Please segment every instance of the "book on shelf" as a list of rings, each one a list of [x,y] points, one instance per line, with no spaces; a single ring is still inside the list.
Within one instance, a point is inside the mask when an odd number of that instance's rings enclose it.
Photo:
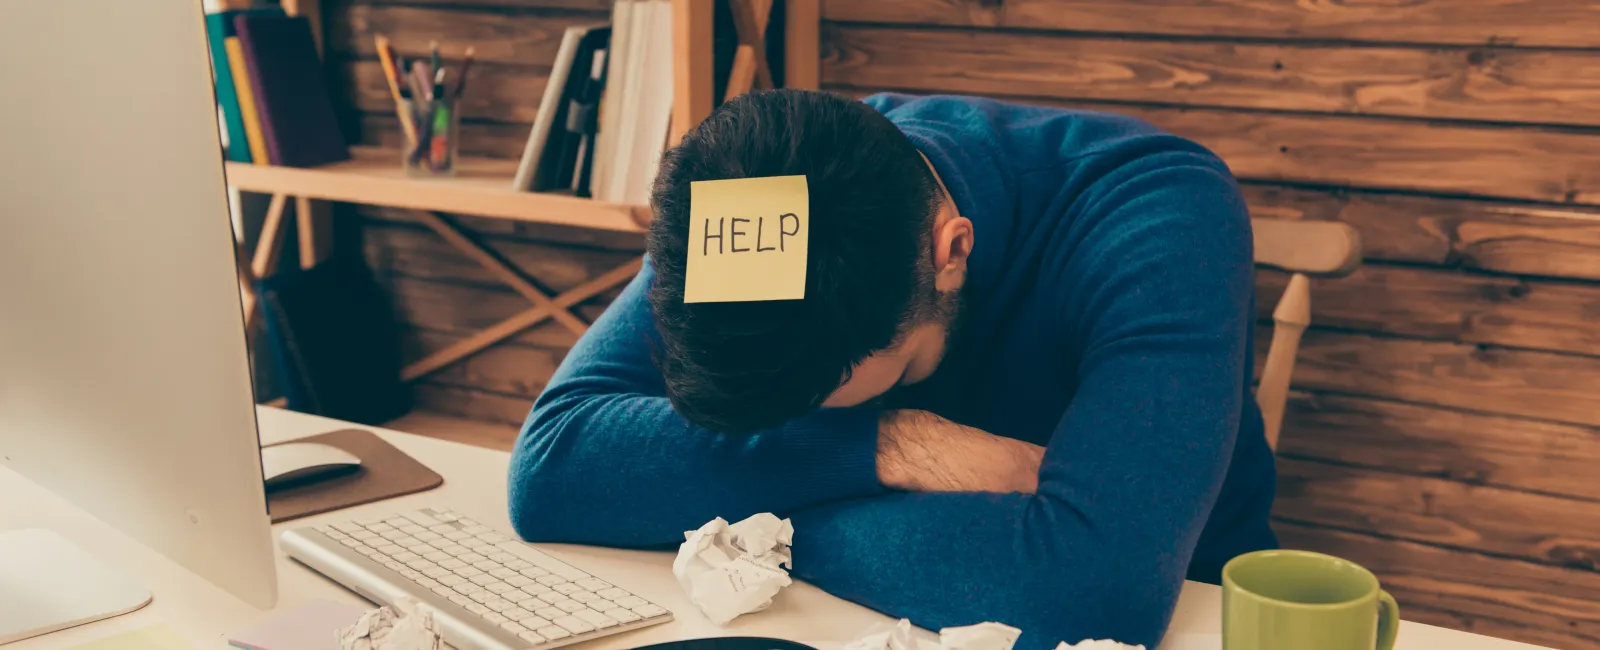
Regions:
[[[298,167],[309,167],[349,159],[348,149],[325,80],[309,22],[306,18],[248,12],[234,16],[238,41],[244,57],[263,137],[271,164]]]
[[[602,56],[611,31],[606,27],[569,27],[565,32],[513,183],[513,189],[524,191],[542,191],[571,188],[577,148],[584,133],[570,129],[570,116],[583,113],[586,107],[581,100],[588,88],[596,52]]]
[[[251,82],[244,52],[237,36],[229,36],[224,39],[224,45],[232,77],[236,82],[236,91],[237,105],[245,137],[237,142],[242,142],[249,152],[249,158],[253,164],[262,165],[271,164],[260,122],[254,87]]]
[[[248,163],[253,161],[252,152],[239,99],[238,84],[248,85],[248,78],[235,76],[229,57],[226,45],[227,38],[236,36],[234,16],[247,11],[277,14],[282,15],[282,9],[275,7],[249,9],[249,3],[239,3],[228,5],[218,3],[214,12],[204,16],[212,65],[214,86],[220,114],[220,124],[228,160]]]

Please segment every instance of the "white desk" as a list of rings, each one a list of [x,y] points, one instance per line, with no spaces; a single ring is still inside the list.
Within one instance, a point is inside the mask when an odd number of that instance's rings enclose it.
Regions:
[[[12,644],[4,650],[57,650],[143,626],[166,622],[201,650],[223,650],[228,634],[267,619],[272,613],[254,609],[9,470],[0,467],[0,530],[28,527],[50,527],[96,555],[130,571],[154,590],[155,602],[138,612]],[[688,602],[670,572],[672,554],[544,544],[548,550],[613,583],[659,603],[675,612],[676,621],[580,646],[586,650],[624,649],[663,641],[710,636],[755,635],[787,638],[823,647],[855,637],[871,625],[890,620],[877,613],[833,597],[801,581],[783,591],[769,610],[739,618],[726,628],[715,628]],[[445,506],[509,533],[505,483],[508,454],[381,429],[372,429],[446,478],[443,486],[433,491],[285,523],[283,529],[425,506]],[[1214,650],[1220,647],[1220,589],[1191,582],[1185,585],[1164,650]],[[1533,646],[1408,622],[1402,626],[1398,647],[1404,650],[1526,650]],[[359,597],[280,554],[278,563],[281,611],[320,596],[362,604]],[[262,406],[259,417],[264,443],[297,438],[356,425]]]

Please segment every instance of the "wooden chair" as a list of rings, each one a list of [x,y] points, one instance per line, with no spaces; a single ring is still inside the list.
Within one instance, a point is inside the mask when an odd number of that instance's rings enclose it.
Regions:
[[[1311,301],[1309,275],[1324,277],[1343,277],[1355,271],[1361,260],[1360,234],[1351,226],[1341,222],[1252,219],[1256,265],[1279,269],[1293,274],[1273,313],[1275,326],[1270,347],[1256,392],[1256,398],[1264,419],[1266,436],[1270,446],[1275,450],[1278,442],[1293,370],[1301,338],[1311,319]]]

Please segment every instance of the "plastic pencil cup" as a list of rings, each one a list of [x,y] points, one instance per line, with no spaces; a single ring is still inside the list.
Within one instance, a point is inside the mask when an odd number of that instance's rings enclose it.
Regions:
[[[408,176],[419,177],[451,176],[455,174],[459,148],[460,118],[456,101],[425,100],[402,100],[402,106],[406,114],[412,118],[413,129],[402,128],[404,141],[402,164]]]

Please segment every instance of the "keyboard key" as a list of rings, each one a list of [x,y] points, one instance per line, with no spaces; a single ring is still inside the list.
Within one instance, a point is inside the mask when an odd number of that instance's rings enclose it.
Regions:
[[[474,535],[493,532],[493,529],[486,526],[474,524],[464,528],[464,532]]]
[[[432,566],[422,571],[421,573],[426,576],[433,579],[440,579],[445,577],[454,575],[450,571],[438,566]]]
[[[626,608],[622,608],[609,600],[601,599],[585,603],[592,609],[608,613],[615,610],[627,611]]]
[[[448,559],[440,560],[435,560],[440,567],[450,570],[454,570],[468,565],[456,558],[445,556]]]
[[[554,593],[551,589],[542,585],[532,584],[519,588],[524,592],[535,596],[547,593]]]
[[[531,584],[535,584],[534,580],[531,579],[519,574],[514,574],[510,576],[502,579],[513,586],[520,588]]]
[[[438,568],[438,565],[420,557],[417,557],[416,559],[409,562],[405,562],[406,566],[414,570],[420,571],[424,571],[430,568]]]
[[[511,622],[510,620],[501,614],[492,612],[484,615],[483,618],[489,622],[498,624]]]
[[[494,562],[487,559],[482,559],[475,561],[469,561],[463,558],[457,558],[462,560],[463,562],[467,562],[477,568],[487,572],[502,568],[502,566]]]
[[[566,583],[566,579],[560,576],[552,574],[536,577],[536,582],[545,586],[549,586]]]
[[[480,593],[488,593],[480,587],[471,583],[463,583],[452,587],[455,591],[465,596],[469,596]]]
[[[475,614],[482,616],[492,613],[488,608],[478,603],[472,603],[466,606],[467,610]]]
[[[655,605],[647,604],[646,605],[632,608],[632,611],[644,618],[654,618],[668,614],[667,610]]]
[[[518,622],[543,620],[531,611],[518,605],[519,607],[501,612],[506,616],[511,619]],[[543,625],[541,625],[534,625],[535,628]]]
[[[495,547],[532,563],[569,580],[581,580],[593,577],[580,570],[519,542],[507,541],[495,545]]]
[[[487,561],[487,558],[469,550],[468,552],[459,554],[451,553],[450,554],[455,556],[459,559],[470,564]]]
[[[516,604],[500,598],[494,598],[484,603],[485,606],[497,612],[503,611],[509,609],[513,609],[518,608]]]
[[[355,520],[355,523],[365,526],[370,526],[378,524],[389,517],[388,515],[383,515],[381,516],[371,516]]]
[[[489,574],[503,580],[513,577],[521,577],[518,573],[502,566],[497,566],[487,571]]]
[[[509,621],[499,624],[501,628],[519,635],[526,632],[532,632],[529,629],[514,621]]]
[[[647,605],[649,605],[648,601],[636,596],[630,596],[621,598],[611,599],[620,606],[631,609]]]
[[[466,555],[476,555],[472,550],[457,544],[452,543],[439,549],[448,555],[459,558]]]
[[[548,639],[535,631],[531,631],[520,633],[518,634],[518,638],[533,645],[539,645],[547,642]]]
[[[464,607],[471,604],[475,604],[470,599],[463,595],[459,594],[452,594],[447,596],[451,602]]]
[[[556,640],[569,637],[570,633],[566,630],[552,624],[551,626],[539,628],[535,630],[540,635],[550,640]]]
[[[339,540],[342,545],[353,548],[362,547],[365,545],[360,540],[347,536],[346,538]]]
[[[460,541],[473,538],[474,537],[470,534],[460,530],[452,530],[450,531],[441,533],[445,538],[456,541]]]
[[[356,552],[368,557],[381,557],[381,555],[373,548],[365,546],[355,547]]]
[[[452,573],[436,578],[437,581],[449,587],[453,587],[465,583],[469,583],[466,579]]]
[[[485,586],[488,584],[500,581],[496,578],[484,573],[477,574],[468,578],[471,582],[480,586]]]
[[[440,522],[429,515],[420,511],[413,511],[401,514],[401,516],[418,526],[427,527],[440,524]]]
[[[433,551],[422,555],[422,557],[433,562],[442,564],[443,562],[455,559],[451,556],[440,551]]]
[[[429,588],[431,591],[442,596],[448,597],[453,595],[457,595],[453,590],[448,587],[441,584],[435,583],[435,586]]]
[[[484,585],[485,590],[498,595],[513,591],[520,593],[522,593],[507,583],[497,581]]]
[[[407,566],[391,559],[389,560],[385,560],[381,563],[384,567],[397,572],[407,570]]]
[[[597,592],[598,595],[609,600],[626,597],[631,595],[630,593],[620,588],[613,587],[608,589],[604,589]]]
[[[425,542],[431,542],[437,540],[444,540],[443,536],[431,531],[425,530],[422,532],[414,533],[413,536],[417,540]]]
[[[575,613],[589,609],[581,603],[571,600],[565,600],[554,604],[556,608],[569,613]]]
[[[601,629],[617,626],[619,621],[597,611],[586,609],[580,611],[574,612],[575,616]]]
[[[408,564],[412,562],[422,560],[422,556],[406,550],[401,551],[392,557],[396,561],[404,564]]]
[[[534,599],[533,595],[520,590],[513,590],[500,594],[502,597],[515,603],[521,604],[529,600]]]
[[[441,586],[441,583],[429,577],[423,576],[417,578],[413,578],[418,584],[428,588],[431,590],[436,586]]]
[[[541,568],[530,564],[529,566],[521,569],[517,569],[519,573],[530,578],[537,578],[551,574],[549,572]],[[506,563],[507,568],[512,568],[510,563]]]
[[[483,571],[470,566],[464,566],[453,570],[455,574],[469,579],[478,575],[483,575]]]
[[[413,553],[422,554],[431,553],[437,550],[422,541],[414,538],[405,538],[407,539],[396,540],[395,543]]]
[[[614,609],[604,612],[609,616],[615,619],[621,623],[629,623],[641,620],[641,617],[630,610],[624,609]]]
[[[559,593],[568,595],[582,591],[582,588],[573,583],[562,583],[551,586],[553,590]]]
[[[379,538],[378,534],[367,530],[359,529],[349,533],[351,537],[365,541]]]
[[[455,532],[459,529],[455,527],[447,524],[440,523],[428,527],[429,531],[443,535],[443,534]]]
[[[374,549],[386,556],[392,556],[406,551],[397,545],[387,543],[380,546],[376,546]]]
[[[398,515],[385,520],[384,523],[397,528],[401,526],[409,525],[410,522]]]
[[[589,603],[601,600],[600,597],[591,592],[585,591],[579,591],[569,594],[569,597],[575,601],[582,603]]]
[[[384,522],[380,521],[366,526],[366,529],[375,533],[380,533],[391,530],[394,530],[394,527]]]
[[[577,581],[578,585],[589,591],[598,592],[612,587],[612,585],[601,580],[593,578]]]
[[[409,538],[410,536],[403,532],[397,529],[381,532],[379,536],[392,541],[397,541],[404,538]]]
[[[413,523],[397,527],[397,529],[409,535],[414,535],[419,532],[425,531],[427,529],[414,523]]]
[[[532,564],[505,553],[501,552],[490,556],[490,559],[500,562],[508,568],[521,572],[533,566]]]
[[[485,603],[492,599],[497,599],[497,596],[487,591],[479,591],[468,595],[469,598],[478,603]]]
[[[354,522],[348,521],[333,523],[331,527],[335,530],[345,533],[353,533],[359,530],[362,530],[362,527]]]
[[[502,542],[508,541],[506,537],[498,533],[493,532],[477,533],[476,538],[488,544],[498,544]]]
[[[538,599],[546,603],[555,603],[570,600],[566,596],[552,591],[542,593],[535,595]]]
[[[574,634],[580,634],[592,631],[596,628],[585,621],[574,616],[569,615],[552,621],[559,626]]]
[[[534,610],[535,613],[541,617],[552,620],[566,616],[566,612],[552,607],[546,606]]]
[[[485,542],[474,537],[469,537],[465,539],[459,540],[460,545],[476,550],[488,546]]]
[[[406,569],[402,569],[398,572],[404,577],[411,580],[417,580],[424,576],[419,572],[408,568]]]
[[[459,520],[460,515],[450,510],[435,510],[433,514],[434,518],[441,522],[453,522]]]
[[[335,530],[329,530],[325,534],[331,538],[337,540],[351,539],[348,535],[342,532]]]

